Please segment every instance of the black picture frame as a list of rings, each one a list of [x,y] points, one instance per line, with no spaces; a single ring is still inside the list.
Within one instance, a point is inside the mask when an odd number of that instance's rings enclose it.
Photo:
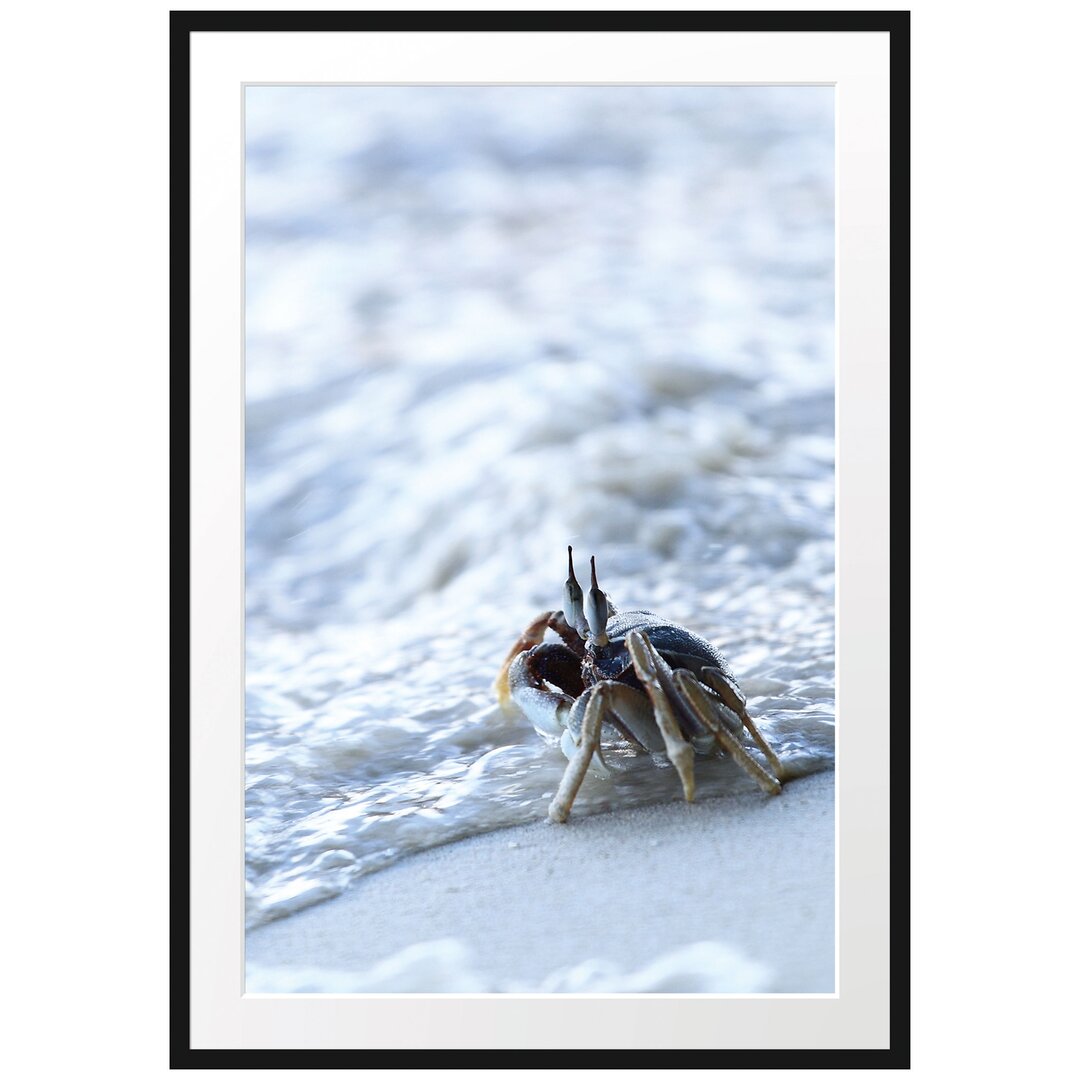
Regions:
[[[891,849],[890,1042],[888,1049],[724,1050],[722,1068],[910,1068],[910,704],[903,674],[909,671],[910,645],[909,497],[910,411],[910,15],[908,11],[742,12],[249,12],[173,11],[170,19],[171,141],[171,669],[171,1068],[361,1068],[370,1066],[369,1050],[195,1049],[190,1042],[191,755],[190,750],[190,471],[191,433],[190,356],[191,274],[190,43],[192,34],[389,31],[461,32],[466,30],[667,32],[877,32],[889,35],[891,160],[890,175],[891,521],[891,665],[896,677],[892,689],[890,840]],[[399,1050],[394,1053],[394,1068],[609,1068],[618,1063],[635,1068],[690,1067],[701,1060],[687,1051],[635,1051],[628,1062],[613,1058],[611,1049],[583,1051],[496,1051]]]

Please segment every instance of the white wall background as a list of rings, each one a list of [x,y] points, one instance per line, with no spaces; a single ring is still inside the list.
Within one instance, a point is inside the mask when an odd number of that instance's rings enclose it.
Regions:
[[[167,683],[167,6],[114,2],[13,8],[0,43],[4,91],[3,390],[0,394],[0,442],[5,478],[2,583],[5,689],[2,798],[8,934],[1,993],[8,1034],[0,1054],[26,1076],[82,1075],[102,1065],[118,1078],[163,1076],[167,1067],[166,687]],[[1042,1070],[1066,1055],[1066,981],[1076,961],[1066,875],[1075,846],[1068,737],[1077,585],[1074,554],[1077,244],[1074,40],[1067,7],[1042,0],[1005,8],[948,0],[913,0],[914,428],[914,1073],[925,1078],[993,1065]],[[89,769],[116,775],[109,796],[82,807]],[[1004,785],[994,780],[999,764],[1023,753],[1033,761],[1028,775]],[[102,835],[113,836],[115,879],[95,881]],[[60,865],[78,884],[68,891],[53,884]],[[587,8],[650,9],[655,4],[594,3]]]

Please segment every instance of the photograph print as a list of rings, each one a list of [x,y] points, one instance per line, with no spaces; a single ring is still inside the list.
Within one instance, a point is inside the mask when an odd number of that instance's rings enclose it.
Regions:
[[[835,384],[834,87],[823,85],[249,85],[244,88],[246,991],[256,993],[835,994]]]

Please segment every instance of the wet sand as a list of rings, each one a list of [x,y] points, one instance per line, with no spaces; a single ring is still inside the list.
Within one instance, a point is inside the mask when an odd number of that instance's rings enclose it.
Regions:
[[[250,932],[247,940],[248,992],[596,992],[833,993],[834,982],[834,773],[827,772],[788,782],[779,798],[753,793],[690,804],[677,802],[571,819],[564,827],[545,822],[497,831],[416,855],[360,881],[343,895]]]

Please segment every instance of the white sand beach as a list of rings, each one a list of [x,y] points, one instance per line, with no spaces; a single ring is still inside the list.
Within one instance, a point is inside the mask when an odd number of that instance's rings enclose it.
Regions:
[[[790,782],[778,798],[749,793],[691,804],[677,802],[571,819],[564,827],[544,822],[501,830],[415,855],[361,880],[341,896],[251,931],[247,941],[248,992],[582,992],[831,993],[834,987],[834,774],[828,771]]]

